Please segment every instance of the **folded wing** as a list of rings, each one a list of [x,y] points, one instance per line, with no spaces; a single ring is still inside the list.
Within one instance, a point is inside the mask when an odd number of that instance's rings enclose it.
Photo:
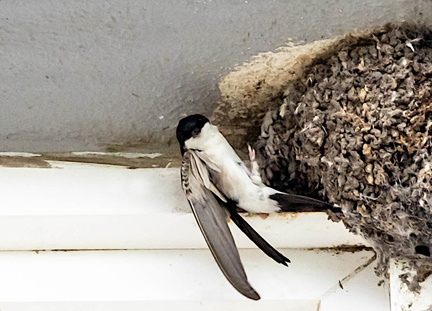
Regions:
[[[219,204],[218,198],[223,201],[222,194],[217,191],[216,196],[212,190],[216,189],[209,179],[209,175],[205,165],[193,151],[186,151],[183,158],[182,169],[181,168],[182,185],[194,215],[205,239],[217,263],[227,279],[237,290],[245,296],[256,301],[261,298],[248,282],[239,254],[232,235],[227,224],[227,219],[229,215],[228,211]]]

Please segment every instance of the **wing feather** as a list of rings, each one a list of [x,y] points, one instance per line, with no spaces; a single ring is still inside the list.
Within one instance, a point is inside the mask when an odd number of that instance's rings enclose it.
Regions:
[[[220,205],[215,195],[210,189],[209,183],[203,182],[203,178],[208,178],[209,174],[205,165],[193,151],[187,151],[184,155],[181,172],[182,176],[182,185],[194,215],[205,239],[218,265],[229,282],[242,294],[251,299],[257,300],[261,298],[248,282],[239,254],[232,235],[227,224],[227,219],[229,215],[228,211]],[[210,179],[207,180],[211,183]]]
[[[197,179],[201,186],[203,185],[214,194],[221,200],[225,203],[227,201],[225,197],[210,180],[210,174],[206,166],[209,164],[201,159],[202,155],[198,155],[194,151],[190,151],[190,168],[189,173],[193,172],[193,176]],[[217,172],[220,170],[216,166],[212,165],[211,169]]]

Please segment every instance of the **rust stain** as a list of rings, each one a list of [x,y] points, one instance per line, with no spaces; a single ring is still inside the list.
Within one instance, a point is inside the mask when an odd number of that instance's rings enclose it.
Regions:
[[[16,156],[12,157],[8,156],[0,156],[0,166],[3,167],[20,168],[18,167],[33,168],[51,168],[51,165],[42,157],[24,157]]]
[[[303,212],[305,213],[282,213],[276,214],[280,217],[282,217],[288,220],[293,220],[299,217],[300,214],[305,214],[308,212]]]
[[[268,218],[269,216],[269,214],[267,213],[257,213],[254,215],[256,215],[262,219],[264,219],[264,220]]]
[[[250,213],[239,208],[238,211],[243,217],[249,218],[254,217],[258,217],[264,220],[270,217],[273,218],[282,218],[288,221],[290,221],[297,218],[301,215],[310,214],[315,214],[318,212],[291,212],[275,213],[271,214],[267,213]]]
[[[329,252],[333,252],[337,254],[345,252],[351,253],[355,253],[363,251],[370,251],[374,252],[373,248],[371,247],[366,246],[358,244],[357,245],[353,245],[341,244],[341,245],[333,247],[310,248],[308,248],[304,249],[306,250],[325,251]],[[372,257],[374,258],[377,256],[375,255]]]

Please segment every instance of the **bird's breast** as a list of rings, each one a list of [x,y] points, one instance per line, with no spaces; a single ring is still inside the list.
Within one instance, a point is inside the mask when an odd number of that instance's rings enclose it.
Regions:
[[[276,206],[276,202],[269,198],[269,194],[273,194],[277,191],[268,187],[254,184],[247,173],[244,169],[243,166],[234,161],[227,164],[225,160],[225,164],[221,168],[220,173],[218,173],[216,178],[214,178],[217,188],[227,197],[237,203],[239,207],[249,212],[270,213],[276,212],[280,209]]]

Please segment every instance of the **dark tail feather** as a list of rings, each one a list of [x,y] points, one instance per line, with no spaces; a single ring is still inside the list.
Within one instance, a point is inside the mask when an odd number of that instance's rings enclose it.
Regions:
[[[277,262],[286,266],[290,263],[290,260],[283,255],[275,249],[256,232],[237,212],[236,207],[228,203],[228,209],[230,213],[230,217],[235,224],[237,225],[240,230],[266,254]]]
[[[277,201],[281,209],[281,212],[324,212],[329,210],[335,213],[341,213],[342,211],[340,208],[328,203],[315,199],[303,196],[281,193],[275,193],[277,194],[270,195],[270,199]]]

